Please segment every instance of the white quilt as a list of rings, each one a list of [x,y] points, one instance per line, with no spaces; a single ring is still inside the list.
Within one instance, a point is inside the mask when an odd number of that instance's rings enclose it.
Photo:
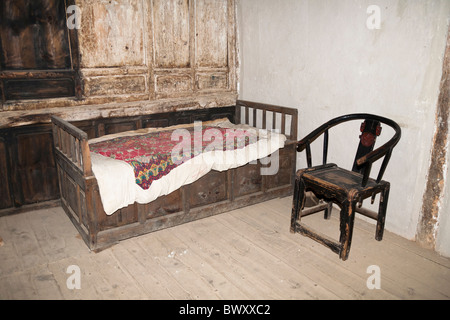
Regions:
[[[169,194],[184,185],[192,183],[212,170],[222,171],[238,167],[259,159],[265,158],[284,146],[286,138],[283,134],[261,129],[257,129],[246,125],[235,125],[225,119],[209,122],[222,128],[255,130],[259,138],[256,142],[250,144],[241,149],[223,151],[218,149],[204,152],[172,169],[168,174],[153,182],[149,188],[145,190],[136,184],[133,167],[124,161],[112,159],[96,153],[91,152],[92,169],[98,183],[101,198],[105,212],[109,215],[120,209],[136,202],[142,204],[151,202],[160,196]],[[90,140],[89,144],[121,136],[129,136],[149,133],[153,128],[105,136]],[[171,128],[181,128],[184,126],[175,126]]]

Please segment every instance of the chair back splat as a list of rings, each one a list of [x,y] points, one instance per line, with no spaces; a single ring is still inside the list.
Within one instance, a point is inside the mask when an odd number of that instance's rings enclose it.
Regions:
[[[305,235],[327,246],[333,251],[339,254],[341,259],[346,260],[349,253],[353,229],[353,221],[356,212],[377,220],[375,238],[380,241],[383,235],[385,217],[390,186],[389,182],[381,180],[391,157],[392,151],[400,139],[401,135],[401,130],[398,124],[390,119],[376,115],[363,113],[344,115],[333,119],[318,127],[298,142],[297,151],[306,150],[307,168],[298,170],[296,174],[296,180],[293,198],[293,205],[291,219],[291,232]],[[327,163],[328,151],[329,129],[339,124],[353,120],[361,120],[359,142],[352,168],[348,170],[331,163]],[[301,217],[310,214],[325,210],[325,218],[329,219],[333,204],[337,204],[341,210],[340,217],[340,240],[336,241],[321,234],[301,223]],[[323,134],[324,138],[322,165],[313,166],[310,144]],[[375,143],[384,125],[390,126],[394,131],[393,136],[380,147],[375,148]],[[377,194],[381,194],[378,213],[362,207],[362,202],[365,198],[372,197],[372,202]],[[316,197],[320,199],[319,204],[304,211],[305,193],[309,191],[313,192]],[[372,164],[380,158],[384,158],[376,179],[370,178]]]
[[[364,156],[373,150],[376,140],[377,136],[379,136],[381,132],[381,127],[380,122],[372,119],[368,119],[361,123],[361,129],[360,127],[361,134],[359,138],[359,143],[352,169],[352,171],[356,172],[363,173],[363,168],[361,168],[357,165],[357,161],[360,157]]]

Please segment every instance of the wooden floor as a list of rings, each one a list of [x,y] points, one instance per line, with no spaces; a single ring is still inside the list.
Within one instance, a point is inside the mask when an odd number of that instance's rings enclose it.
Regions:
[[[271,201],[124,241],[99,253],[89,251],[60,207],[13,215],[0,218],[0,236],[4,242],[0,249],[0,299],[216,299],[431,299],[450,299],[450,259],[441,257],[432,251],[421,248],[414,243],[387,232],[382,243],[374,240],[375,226],[357,218],[349,259],[343,262],[330,250],[303,236],[289,233],[291,197]],[[304,218],[312,225],[319,223],[328,231],[339,229],[335,211],[331,220],[323,220],[319,214]],[[72,288],[77,274],[70,266],[78,266],[80,289]],[[380,288],[369,289],[367,284],[377,284],[373,280],[379,274]],[[370,266],[378,266],[379,273],[371,271]]]

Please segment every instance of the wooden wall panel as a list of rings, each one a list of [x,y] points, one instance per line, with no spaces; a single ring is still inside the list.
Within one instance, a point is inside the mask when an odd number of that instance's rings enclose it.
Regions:
[[[71,67],[71,62],[69,52],[70,51],[65,20],[65,6],[63,1],[21,0],[4,0],[0,2],[0,37],[1,47],[5,49],[0,56],[0,70],[51,69],[66,69]]]
[[[200,1],[196,1],[195,33],[196,37],[196,64],[200,67],[224,68],[228,66],[228,14],[229,4],[227,1],[207,0]]]
[[[235,86],[230,86],[230,79],[234,79],[234,55],[229,53],[230,44],[234,44],[234,1],[201,0],[169,1],[158,0],[153,2],[152,10],[153,14],[152,35],[154,51],[153,72],[153,86],[156,98],[176,97],[201,94],[203,92],[212,92],[234,90]]]
[[[155,75],[155,90],[161,95],[166,95],[168,96],[173,95],[177,95],[177,96],[185,94],[192,93],[193,89],[193,80],[190,74],[165,74],[161,75]]]
[[[72,0],[63,1],[59,0],[2,0],[0,4],[0,96],[3,105],[7,102],[12,104],[16,101],[24,99],[45,99],[80,96],[81,90],[77,73],[78,65],[78,47],[72,32],[66,27],[66,5],[70,5]]]
[[[56,80],[54,79],[36,79],[32,80],[28,79],[12,80],[4,80],[5,96],[5,100],[26,99],[40,99],[62,97],[70,97],[75,95],[75,87],[74,80],[69,78]]]
[[[235,0],[65,0],[66,7],[74,3],[80,10],[80,29],[68,29],[64,24],[65,39],[64,48],[70,48],[70,55],[66,55],[65,62],[55,58],[59,67],[64,66],[71,68],[52,70],[52,74],[45,75],[48,86],[45,91],[38,88],[33,94],[38,99],[29,99],[21,93],[20,86],[22,82],[13,82],[19,79],[42,79],[42,71],[21,74],[22,78],[0,71],[0,111],[18,111],[25,110],[32,114],[36,114],[35,110],[68,107],[73,108],[71,112],[86,114],[83,108],[76,107],[89,105],[98,107],[108,103],[117,103],[116,108],[121,109],[124,103],[138,101],[147,106],[155,102],[161,105],[168,105],[168,98],[174,106],[179,98],[192,98],[202,102],[196,107],[201,108],[208,104],[220,106],[230,105],[220,101],[235,100],[237,95],[236,72],[236,59]],[[24,0],[36,6],[45,0]],[[15,64],[14,59],[8,56],[8,64]],[[67,99],[57,99],[57,97],[76,97]],[[81,120],[93,119],[82,116]],[[52,81],[59,81],[56,85],[52,85]],[[54,4],[60,0],[50,0]],[[68,13],[67,17],[78,13]],[[68,71],[67,75],[60,70]],[[58,39],[59,35],[53,35]]]
[[[228,88],[228,74],[225,72],[217,72],[215,73],[201,73],[197,74],[196,79],[196,84],[198,89],[201,90],[213,90],[222,89],[224,90]]]
[[[81,56],[81,68],[88,68],[111,67],[130,66],[140,66],[145,64],[145,44],[144,40],[145,30],[145,20],[144,0],[125,0],[103,1],[79,0],[76,4],[81,8],[82,28],[78,30]]]
[[[117,77],[94,77],[86,78],[84,85],[85,91],[85,95],[89,96],[106,95],[118,95],[129,94],[146,93],[146,76],[119,76]]]
[[[190,31],[189,22],[190,24],[189,0],[154,0],[152,9],[153,15],[154,58],[156,68],[186,68],[190,67]]]

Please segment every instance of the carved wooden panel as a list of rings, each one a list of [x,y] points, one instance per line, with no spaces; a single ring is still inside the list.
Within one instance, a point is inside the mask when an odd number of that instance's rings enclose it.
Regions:
[[[228,79],[228,74],[225,72],[213,72],[211,73],[201,73],[197,74],[196,79],[196,84],[198,89],[201,90],[208,90],[227,89],[229,84]]]
[[[165,127],[169,126],[169,119],[167,118],[163,119],[146,119],[142,121],[142,127],[145,128],[150,128]]]
[[[135,130],[137,129],[136,122],[131,119],[132,120],[127,121],[123,121],[114,123],[108,123],[103,126],[104,128],[104,134],[103,134],[99,132],[100,135],[104,135],[117,133],[126,131]]]
[[[95,97],[99,96],[106,97],[105,102],[115,96],[127,95],[126,100],[135,100],[147,98],[148,67],[146,58],[147,52],[146,44],[147,26],[147,1],[138,0],[93,1],[87,0],[76,0],[77,4],[81,10],[82,28],[78,31],[81,57],[80,61],[81,69],[84,78],[83,85],[85,97]]]
[[[146,91],[146,76],[138,76],[135,75],[131,76],[125,76],[113,78],[109,77],[89,77],[85,79],[84,88],[84,94],[88,96],[107,95],[117,95],[126,94],[141,93]]]
[[[75,83],[73,79],[67,78],[63,79],[38,79],[34,80],[28,79],[13,80],[8,79],[4,81],[5,100],[32,99],[39,99],[59,97],[69,97],[75,95]]]

